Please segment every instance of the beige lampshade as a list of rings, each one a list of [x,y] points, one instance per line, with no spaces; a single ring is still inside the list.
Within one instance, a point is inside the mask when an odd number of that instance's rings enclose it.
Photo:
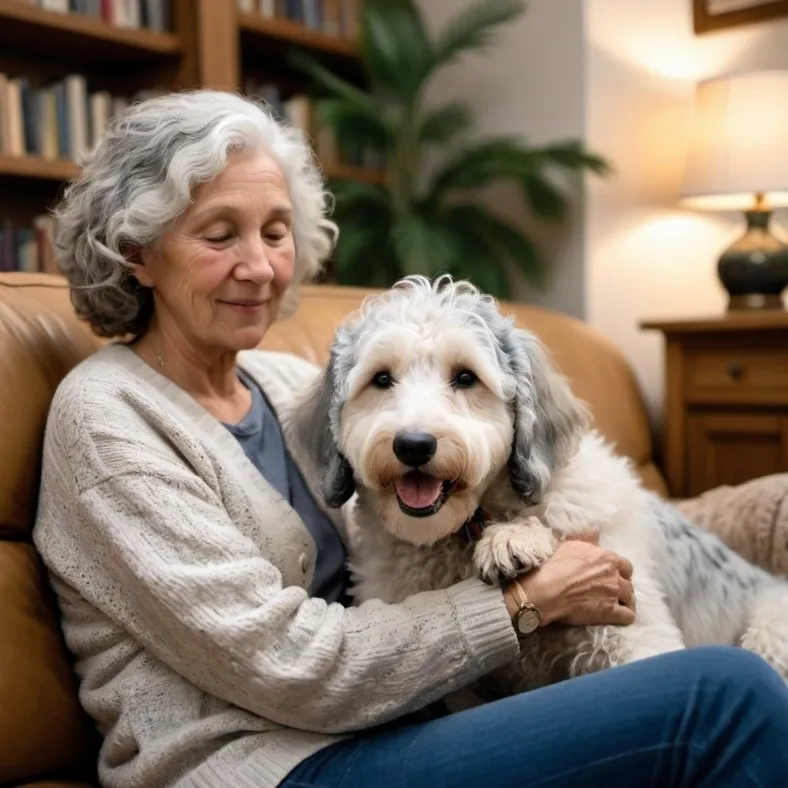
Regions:
[[[788,206],[788,70],[769,70],[732,74],[703,81],[696,87],[694,119],[680,203],[693,208],[727,210],[754,208],[755,193],[763,193],[767,207]]]

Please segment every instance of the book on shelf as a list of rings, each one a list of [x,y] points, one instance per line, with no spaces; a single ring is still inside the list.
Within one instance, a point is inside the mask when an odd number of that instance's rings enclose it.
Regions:
[[[60,273],[54,258],[51,240],[52,226],[52,217],[46,213],[33,218],[31,222],[16,222],[10,219],[0,220],[0,272],[11,271]]]
[[[50,11],[66,14],[76,14],[95,18],[114,26],[132,29],[146,28],[158,32],[168,32],[171,28],[171,17],[170,0],[19,0],[23,2]]]
[[[236,0],[238,10],[243,13],[256,14],[266,19],[281,19],[300,23],[309,29],[344,38],[355,38],[357,30],[357,22],[359,11],[359,0]]]
[[[308,138],[323,168],[327,171],[338,165],[347,165],[377,172],[385,172],[386,162],[383,153],[370,147],[363,147],[352,146],[337,137],[333,128],[319,124],[315,111],[314,100],[305,94],[295,94],[285,99],[282,98],[280,88],[276,83],[258,83],[248,78],[245,83],[245,91],[246,95],[263,101],[273,112],[279,118],[302,131]]]
[[[80,74],[69,74],[58,81],[34,85],[31,79],[25,76],[10,77],[0,72],[0,154],[10,156],[35,156],[46,160],[67,159],[79,162],[84,154],[98,143],[110,118],[125,109],[132,101],[156,95],[158,91],[141,91],[129,97],[114,95],[106,91],[89,92],[86,78]]]

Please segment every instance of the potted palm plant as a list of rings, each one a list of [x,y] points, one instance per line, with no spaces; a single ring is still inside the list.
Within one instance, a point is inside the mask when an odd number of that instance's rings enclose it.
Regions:
[[[358,45],[366,77],[364,89],[342,78],[305,54],[294,55],[294,65],[309,74],[319,94],[316,106],[318,124],[332,128],[341,145],[376,151],[386,158],[387,172],[385,185],[347,180],[333,182],[336,220],[341,228],[335,262],[340,283],[385,287],[405,274],[446,272],[470,280],[494,296],[508,296],[507,258],[514,262],[529,281],[537,285],[544,281],[545,267],[532,240],[519,229],[494,213],[476,196],[481,189],[503,179],[514,182],[523,196],[524,208],[540,219],[559,220],[566,216],[568,199],[551,178],[551,169],[605,173],[607,164],[575,141],[532,147],[515,138],[471,138],[472,114],[466,103],[455,101],[429,106],[425,100],[426,88],[438,72],[467,53],[487,48],[492,43],[494,30],[524,13],[522,0],[474,0],[438,32],[431,36],[413,0],[365,0],[359,23]],[[431,174],[424,176],[428,159]]]

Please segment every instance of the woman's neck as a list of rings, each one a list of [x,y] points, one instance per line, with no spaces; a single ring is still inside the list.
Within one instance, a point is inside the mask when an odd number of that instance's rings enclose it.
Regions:
[[[184,338],[176,336],[154,324],[132,345],[132,349],[147,363],[158,372],[175,383],[219,419],[227,423],[234,423],[242,419],[251,406],[250,392],[239,380],[237,370],[237,354],[233,351],[213,352],[195,347]]]

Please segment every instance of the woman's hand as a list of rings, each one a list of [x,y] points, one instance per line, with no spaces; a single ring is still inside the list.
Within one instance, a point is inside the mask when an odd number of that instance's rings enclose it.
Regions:
[[[633,587],[631,581],[633,568],[628,560],[585,540],[572,539],[560,543],[552,556],[539,568],[516,580],[530,601],[538,607],[542,614],[542,626],[558,621],[573,625],[631,624],[635,620]]]

